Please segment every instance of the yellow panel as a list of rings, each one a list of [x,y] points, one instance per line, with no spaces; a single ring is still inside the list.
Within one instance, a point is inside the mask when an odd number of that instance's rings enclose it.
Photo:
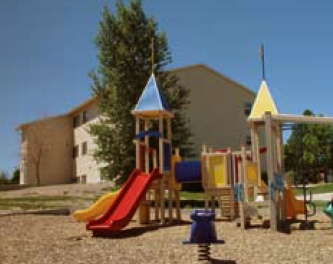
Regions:
[[[261,118],[264,113],[266,112],[270,112],[273,114],[278,114],[278,111],[275,104],[268,87],[266,81],[262,81],[261,85],[256,98],[250,114],[249,119],[256,118]]]
[[[228,182],[227,183],[226,167],[225,160],[223,156],[209,156],[209,175],[211,176],[210,181],[210,187],[221,187],[226,186]]]
[[[254,186],[254,185],[257,186],[258,184],[258,167],[256,163],[247,163],[247,169],[248,185],[251,186],[249,185]]]
[[[208,184],[206,180],[207,176],[206,169],[206,161],[207,157],[206,155],[202,155],[201,158],[201,163],[202,167],[201,165],[202,171],[202,186],[204,189],[209,186],[208,185]]]

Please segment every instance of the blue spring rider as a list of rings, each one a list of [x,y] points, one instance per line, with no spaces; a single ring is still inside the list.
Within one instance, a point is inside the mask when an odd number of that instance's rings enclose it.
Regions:
[[[198,260],[201,261],[210,260],[210,244],[223,244],[226,242],[223,240],[218,240],[217,238],[215,226],[214,222],[215,216],[215,212],[212,210],[196,210],[191,214],[191,218],[193,221],[191,227],[191,233],[189,241],[183,241],[183,244],[198,244],[198,250],[199,256]]]

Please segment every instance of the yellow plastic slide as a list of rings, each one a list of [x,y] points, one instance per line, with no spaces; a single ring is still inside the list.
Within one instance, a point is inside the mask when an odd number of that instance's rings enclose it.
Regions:
[[[102,196],[93,204],[88,208],[84,210],[77,210],[73,213],[73,217],[78,221],[89,221],[103,214],[109,207],[114,201],[120,191],[119,189],[118,191],[114,192],[108,193]]]

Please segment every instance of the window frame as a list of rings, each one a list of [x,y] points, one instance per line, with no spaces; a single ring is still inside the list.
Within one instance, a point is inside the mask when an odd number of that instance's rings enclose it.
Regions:
[[[75,115],[73,118],[73,128],[76,128],[80,126],[80,115]]]
[[[82,113],[82,124],[86,124],[84,123],[88,122],[88,111],[86,110],[85,109]]]
[[[74,159],[78,157],[79,157],[79,145],[75,145],[73,148],[73,152],[72,155]]]
[[[81,147],[81,155],[84,156],[82,155],[87,155],[88,153],[88,145],[87,141],[83,141],[85,142],[82,142]]]
[[[244,105],[244,114],[247,116],[249,116],[252,110],[253,104],[254,103],[249,102],[245,102]]]

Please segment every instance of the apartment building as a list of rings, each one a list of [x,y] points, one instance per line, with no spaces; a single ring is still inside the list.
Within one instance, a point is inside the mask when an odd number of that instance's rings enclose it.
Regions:
[[[75,182],[86,183],[96,183],[101,181],[99,170],[101,164],[97,163],[92,154],[95,148],[94,140],[88,132],[89,125],[94,122],[98,122],[100,115],[98,108],[98,102],[96,98],[91,98],[81,104],[65,114],[20,125],[18,129],[21,133],[21,158],[20,165],[21,173],[20,184],[37,185],[37,171],[39,172],[41,185],[45,185]],[[196,153],[199,157],[203,143],[217,148],[224,148],[229,147],[236,148],[243,144],[250,144],[250,131],[246,120],[255,99],[256,94],[244,86],[205,65],[199,64],[176,69],[171,71],[178,76],[181,85],[190,89],[190,104],[185,113],[190,121]],[[42,148],[42,155],[37,155]]]

